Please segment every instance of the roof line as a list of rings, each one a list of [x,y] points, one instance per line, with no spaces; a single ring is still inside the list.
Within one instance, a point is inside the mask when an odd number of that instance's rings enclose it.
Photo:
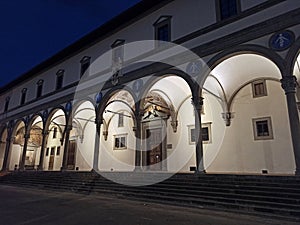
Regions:
[[[0,94],[4,93],[19,83],[29,79],[33,76],[46,70],[50,67],[53,66],[87,48],[102,40],[118,30],[131,24],[133,20],[142,15],[146,13],[162,7],[170,2],[175,0],[142,0],[142,1],[129,8],[123,12],[109,20],[98,28],[92,31],[78,40],[68,46],[44,61],[40,63],[31,69],[27,72],[5,85],[0,88]]]

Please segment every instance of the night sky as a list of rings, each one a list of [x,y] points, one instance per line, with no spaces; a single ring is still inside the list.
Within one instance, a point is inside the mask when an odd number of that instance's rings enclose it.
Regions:
[[[0,21],[1,26],[0,31],[0,69],[1,73],[0,80],[0,87],[1,87],[28,71],[35,66],[69,45],[107,21],[141,0],[44,0],[0,0]]]

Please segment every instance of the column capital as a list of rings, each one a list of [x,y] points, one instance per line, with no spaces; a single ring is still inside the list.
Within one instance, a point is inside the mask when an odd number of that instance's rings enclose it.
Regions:
[[[96,118],[95,120],[95,124],[98,125],[102,125],[103,123],[103,118]]]
[[[204,103],[203,102],[204,98],[202,97],[197,97],[199,98],[192,97],[192,103],[197,110],[202,110],[202,107]]]
[[[144,111],[139,110],[135,113],[136,121],[141,121],[144,115]]]
[[[225,112],[223,113],[222,114],[222,118],[224,119],[226,126],[230,126],[231,124],[231,122],[234,117],[234,113],[232,112]]]
[[[171,125],[173,129],[173,132],[176,133],[177,131],[178,124],[178,120],[171,120]]]
[[[285,94],[294,93],[296,93],[297,82],[297,78],[294,76],[285,76],[279,81],[281,81],[281,85],[285,92]]]
[[[70,132],[72,129],[72,125],[67,125],[65,129],[66,129],[66,132]]]
[[[29,139],[30,138],[30,134],[29,133],[25,133],[24,136],[25,139]]]

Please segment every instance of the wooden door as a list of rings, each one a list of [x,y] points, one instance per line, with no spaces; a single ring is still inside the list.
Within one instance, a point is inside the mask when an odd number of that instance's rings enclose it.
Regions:
[[[53,170],[54,166],[55,151],[55,148],[53,147],[52,146],[49,159],[49,163],[48,170]]]
[[[77,147],[76,142],[75,140],[71,140],[70,142],[69,140],[68,155],[67,162],[67,166],[68,170],[74,170],[75,168],[76,153],[76,149]]]
[[[146,130],[147,140],[147,165],[151,167],[149,168],[152,170],[161,170],[162,168],[162,166],[160,162],[162,161],[162,132],[161,128],[157,128],[155,129],[148,129]]]

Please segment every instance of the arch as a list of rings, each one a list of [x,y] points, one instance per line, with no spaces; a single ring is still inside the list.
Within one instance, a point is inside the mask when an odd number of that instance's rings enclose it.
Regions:
[[[291,173],[293,170],[293,158],[290,133],[288,126],[288,113],[286,108],[284,107],[286,99],[283,91],[280,85],[280,79],[286,75],[286,63],[282,57],[274,51],[261,46],[253,45],[240,45],[231,49],[225,50],[211,58],[208,63],[211,69],[211,73],[205,77],[205,82],[208,82],[206,88],[217,95],[213,96],[207,96],[208,105],[213,106],[213,113],[218,112],[210,118],[212,134],[220,137],[211,139],[219,141],[218,146],[220,146],[211,158],[210,164],[206,171],[217,172],[248,173],[255,173],[260,174],[266,168],[269,174],[284,173]],[[258,121],[260,118],[263,122],[267,132],[260,133],[261,125]],[[218,99],[222,99],[223,110],[221,106],[217,112]],[[283,142],[286,147],[287,151],[282,154]],[[218,127],[223,119],[225,121],[220,130]],[[210,77],[212,74],[216,81]],[[205,91],[203,87],[200,91]],[[286,165],[282,162],[288,162]]]
[[[293,72],[296,61],[300,53],[300,37],[299,37],[290,48],[286,56],[285,60],[287,65],[286,70],[286,76],[293,75]]]
[[[3,133],[4,131],[5,133],[5,129],[6,131],[8,127],[6,123],[2,124],[0,126],[0,137],[2,137]]]
[[[27,130],[27,127],[25,119],[21,118],[23,119],[18,119],[13,123],[12,128],[12,132],[11,133],[12,135],[16,133],[17,131],[17,129],[20,124],[20,123],[24,123],[25,130]]]
[[[39,117],[42,119],[43,126],[44,128],[45,123],[44,125],[45,122],[43,118],[43,115],[40,113],[35,113],[37,114],[33,114],[30,118],[29,122],[28,123],[28,130],[29,132],[35,120]]]
[[[181,71],[173,69],[172,69],[154,74],[145,84],[144,87],[140,93],[139,97],[138,95],[139,103],[139,107],[138,105],[140,111],[143,111],[142,107],[146,97],[150,90],[159,80],[164,79],[164,78],[173,76],[182,78],[187,84],[192,94],[193,94],[195,89],[196,89],[195,86],[197,86],[193,80],[191,79],[189,75]]]
[[[53,116],[57,111],[62,110],[64,113],[66,123],[67,121],[67,114],[64,107],[63,106],[59,106],[57,107],[56,107],[50,110],[50,111],[47,117],[45,124],[45,128],[49,127]]]
[[[1,171],[6,165],[3,165],[5,160],[4,161],[6,148],[8,136],[8,131],[6,125],[2,125],[0,131],[0,167]]]
[[[121,91],[127,91],[133,99],[133,100],[136,104],[137,100],[137,97],[133,91],[132,89],[127,86],[123,85],[116,87],[109,90],[103,97],[101,102],[98,107],[96,111],[96,117],[100,119],[100,120],[103,119],[103,113],[105,109],[107,106],[107,104],[111,98],[112,97],[116,94]]]
[[[92,98],[88,97],[78,100],[75,100],[77,101],[73,104],[72,115],[73,115],[82,104],[84,102],[89,102],[94,106],[95,112],[96,114],[96,107],[95,102]]]
[[[286,65],[282,57],[272,50],[268,48],[262,46],[250,44],[246,44],[248,45],[240,45],[223,51],[215,56],[209,60],[207,64],[211,71],[218,65],[227,59],[231,58],[231,57],[243,54],[254,54],[262,56],[270,60],[278,67],[281,72],[283,75],[286,67]]]
[[[23,118],[15,121],[12,128],[11,137],[13,138],[13,142],[11,144],[8,156],[8,166],[9,170],[13,170],[17,168],[19,165],[21,158],[21,157],[23,150],[22,145],[24,145],[24,135],[27,130],[26,120]],[[19,136],[18,133],[19,129],[20,131]]]

